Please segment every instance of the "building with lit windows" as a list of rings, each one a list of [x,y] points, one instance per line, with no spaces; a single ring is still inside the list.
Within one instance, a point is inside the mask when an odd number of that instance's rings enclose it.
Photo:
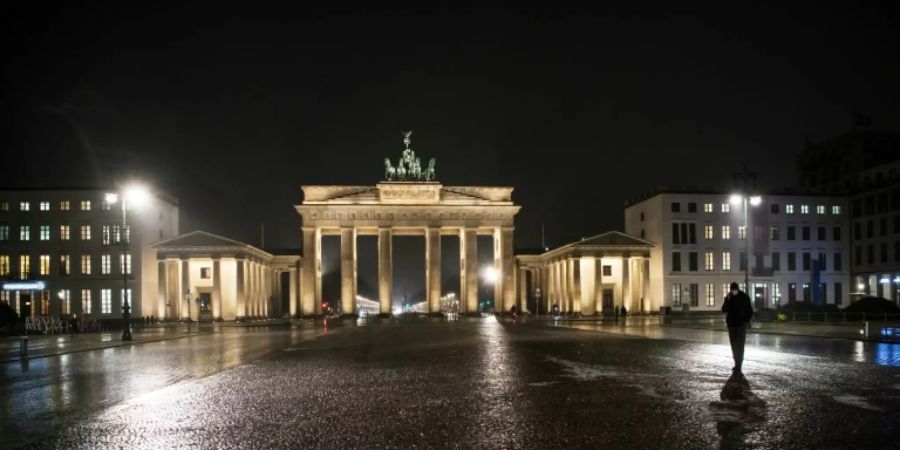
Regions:
[[[754,206],[748,203],[747,229],[744,220],[743,202],[733,202],[728,192],[703,189],[678,189],[660,188],[630,203],[625,207],[625,233],[655,243],[650,251],[649,266],[649,282],[651,311],[665,306],[677,310],[719,310],[731,282],[739,282],[758,307],[772,307],[792,301],[804,301],[822,304],[848,305],[850,301],[850,243],[847,196],[814,196],[785,193],[762,194]],[[749,268],[750,290],[744,285],[746,264]]]
[[[0,189],[0,278],[3,284],[0,300],[9,304],[21,315],[27,311],[33,316],[67,317],[74,314],[85,315],[100,319],[121,319],[123,297],[130,296],[133,316],[160,316],[153,306],[158,298],[156,251],[150,247],[151,243],[178,235],[179,211],[176,199],[155,192],[142,204],[129,205],[126,227],[122,228],[122,205],[106,202],[106,195],[112,188],[49,188],[45,189]],[[127,276],[127,291],[123,286],[123,275]],[[123,255],[124,245],[129,250]]]
[[[900,159],[893,162],[874,167],[860,174],[860,189],[851,195],[853,269],[852,273],[854,288],[861,294],[872,295],[888,299],[900,305]]]

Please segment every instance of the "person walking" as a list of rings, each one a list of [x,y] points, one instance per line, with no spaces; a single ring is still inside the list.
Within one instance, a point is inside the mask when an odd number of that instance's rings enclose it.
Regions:
[[[726,314],[726,323],[728,330],[729,339],[735,365],[733,369],[733,373],[741,373],[747,328],[753,316],[753,311],[749,297],[744,292],[740,291],[738,283],[732,282],[729,293],[724,300],[721,310]]]

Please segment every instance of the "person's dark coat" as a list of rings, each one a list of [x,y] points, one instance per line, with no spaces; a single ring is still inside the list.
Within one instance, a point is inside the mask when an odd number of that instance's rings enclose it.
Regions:
[[[744,326],[753,318],[753,311],[749,297],[743,291],[739,291],[736,295],[729,294],[725,299],[721,310],[726,313],[726,323],[728,327],[737,327]]]

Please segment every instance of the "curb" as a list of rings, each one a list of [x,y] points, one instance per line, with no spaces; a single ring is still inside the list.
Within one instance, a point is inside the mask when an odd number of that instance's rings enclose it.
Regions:
[[[84,348],[44,354],[33,356],[29,356],[26,360],[32,360],[50,357],[83,352],[130,346],[163,341],[172,340],[202,335],[213,334],[209,332],[196,332],[182,335],[164,338],[142,340],[127,342],[121,342],[112,345]],[[16,357],[10,359],[0,360],[0,363],[20,362],[24,360],[20,357]]]

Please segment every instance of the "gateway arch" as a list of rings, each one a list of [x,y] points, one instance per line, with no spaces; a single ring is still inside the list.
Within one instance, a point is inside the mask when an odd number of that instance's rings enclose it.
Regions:
[[[513,254],[514,219],[521,207],[512,202],[512,187],[446,186],[434,180],[434,159],[424,169],[409,146],[409,134],[405,133],[406,149],[395,168],[386,158],[385,173],[387,180],[372,186],[302,185],[303,202],[295,207],[302,219],[302,261],[299,305],[292,304],[291,316],[313,316],[321,313],[322,297],[322,236],[340,236],[341,300],[343,314],[353,314],[356,310],[357,278],[357,236],[377,236],[378,262],[378,298],[380,313],[391,313],[392,285],[392,237],[397,236],[425,236],[425,282],[428,312],[439,312],[441,292],[441,235],[459,236],[460,254],[460,307],[463,312],[477,311],[477,236],[488,235],[493,237],[494,266],[499,275],[495,284],[495,305],[507,311],[516,301],[516,261]]]

